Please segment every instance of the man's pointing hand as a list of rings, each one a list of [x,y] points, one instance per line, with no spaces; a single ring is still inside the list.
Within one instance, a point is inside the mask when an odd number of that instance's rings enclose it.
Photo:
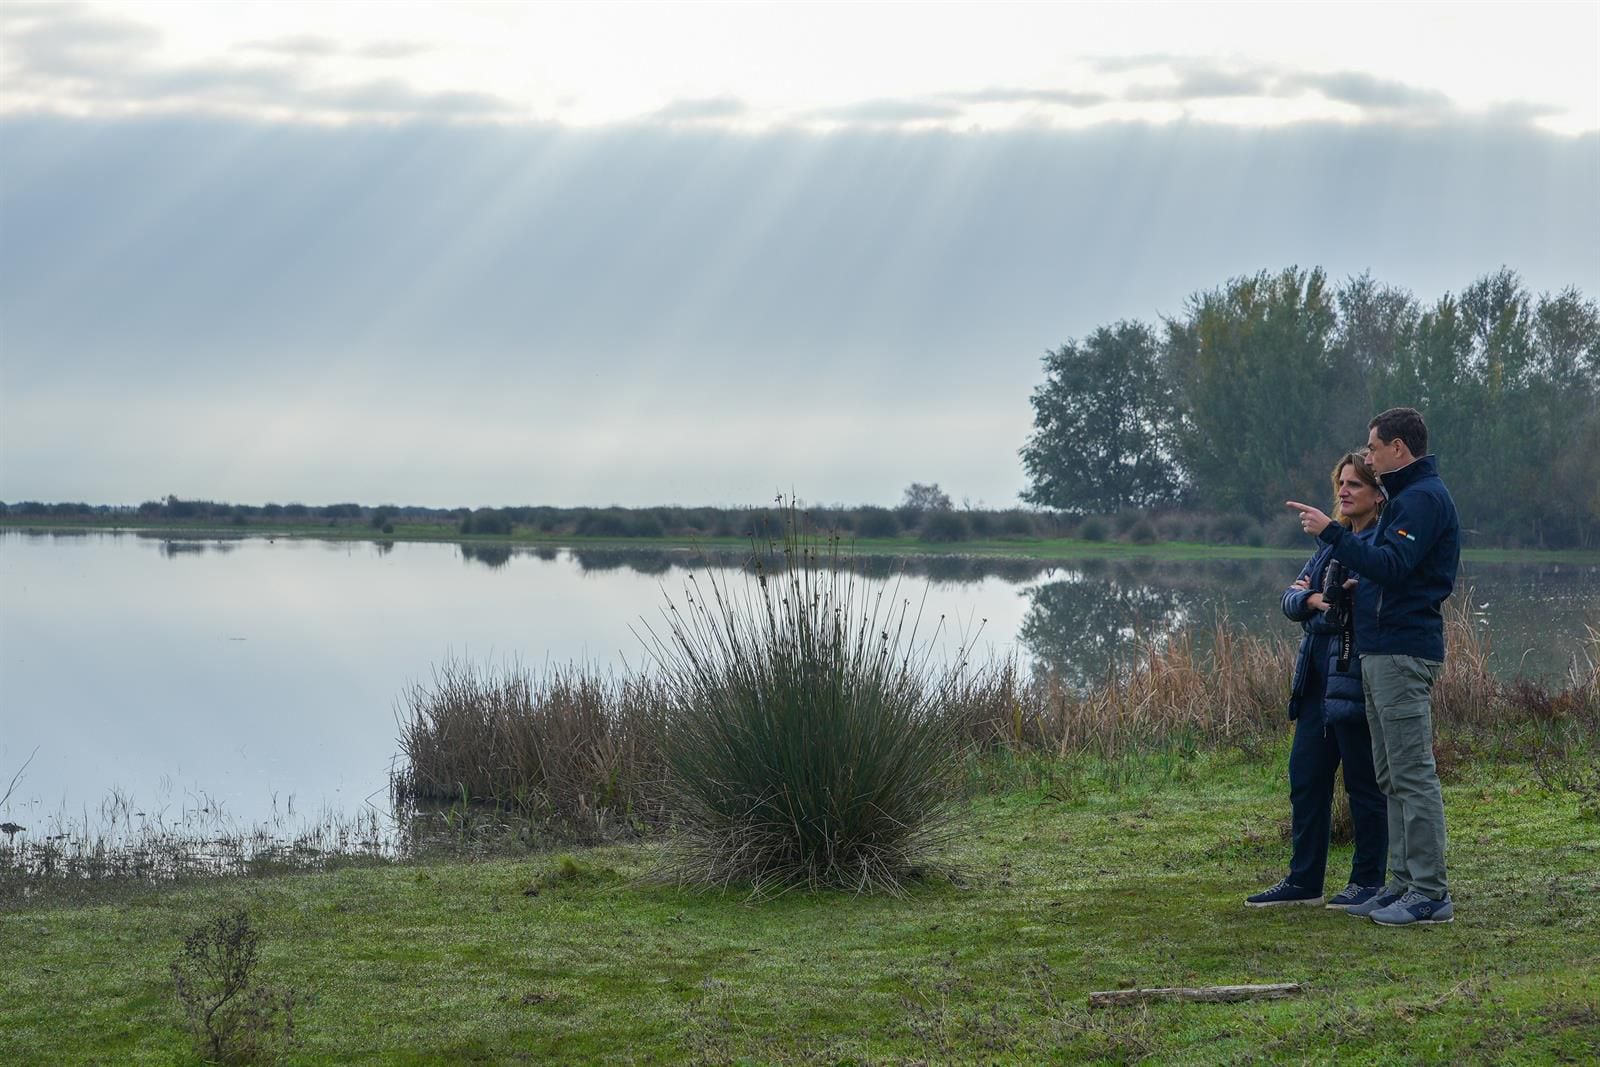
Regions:
[[[1305,504],[1293,501],[1286,501],[1286,506],[1299,512],[1299,516],[1302,528],[1305,532],[1315,537],[1319,535],[1332,521],[1330,517],[1319,509]]]

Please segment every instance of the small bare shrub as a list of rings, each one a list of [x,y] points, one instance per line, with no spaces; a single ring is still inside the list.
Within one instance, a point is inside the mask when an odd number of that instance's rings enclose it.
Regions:
[[[223,1064],[276,1063],[295,1045],[294,1011],[301,998],[293,991],[259,983],[255,974],[260,959],[259,936],[244,908],[215,917],[193,929],[169,967],[197,1054],[208,1062]]]

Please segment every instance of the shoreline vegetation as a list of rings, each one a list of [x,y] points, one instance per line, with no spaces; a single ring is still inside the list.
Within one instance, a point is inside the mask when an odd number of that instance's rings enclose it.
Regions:
[[[387,532],[364,523],[245,525],[223,522],[163,521],[153,522],[101,516],[37,519],[0,514],[0,532],[66,536],[96,532],[125,534],[178,541],[267,539],[345,541],[386,545],[400,543],[443,543],[526,549],[593,548],[748,554],[753,539],[747,534],[710,535],[665,533],[650,537],[546,532],[533,529],[513,529],[510,533],[462,532],[457,525],[440,523],[395,523]],[[931,541],[912,536],[872,537],[842,533],[853,553],[866,556],[962,556],[1049,560],[1101,557],[1141,557],[1161,559],[1284,559],[1305,557],[1313,546],[1309,537],[1287,544],[1212,543],[1178,540],[1135,541],[1126,539],[1040,536]],[[1480,548],[1463,548],[1463,560],[1488,563],[1563,563],[1600,566],[1600,549]]]
[[[626,676],[571,669],[486,668],[454,661],[436,669],[432,683],[415,685],[402,699],[400,745],[406,761],[393,780],[397,804],[470,802],[510,815],[528,840],[596,842],[651,833],[671,823],[658,786],[669,776],[658,737],[673,713],[670,688],[649,672]],[[1147,640],[1102,678],[1083,685],[1043,662],[1027,672],[1014,658],[948,665],[929,684],[941,694],[935,711],[941,729],[971,776],[983,779],[987,759],[1065,761],[1088,757],[1111,769],[1126,760],[1198,751],[1260,753],[1283,728],[1297,642],[1286,635],[1255,636],[1218,619],[1210,627],[1188,628],[1164,640]],[[1437,758],[1443,768],[1478,759],[1507,758],[1553,766],[1600,743],[1600,630],[1593,630],[1563,679],[1503,678],[1490,668],[1488,640],[1463,604],[1446,606],[1447,661],[1433,692]],[[1572,779],[1589,810],[1600,818],[1600,769]]]

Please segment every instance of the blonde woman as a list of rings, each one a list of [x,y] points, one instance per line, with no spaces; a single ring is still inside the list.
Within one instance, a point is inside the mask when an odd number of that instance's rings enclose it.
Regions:
[[[1352,618],[1354,577],[1332,558],[1329,546],[1322,544],[1282,596],[1282,609],[1288,618],[1302,624],[1303,631],[1288,708],[1295,730],[1289,763],[1292,836],[1292,856],[1288,875],[1275,886],[1246,898],[1247,906],[1322,905],[1330,837],[1334,776],[1341,764],[1354,827],[1354,855],[1348,884],[1325,903],[1328,908],[1342,909],[1363,905],[1383,890],[1388,837],[1386,800],[1377,783],[1363,690],[1360,659],[1354,648]],[[1347,453],[1331,472],[1336,503],[1331,516],[1359,538],[1370,541],[1385,499],[1376,476],[1363,454]]]

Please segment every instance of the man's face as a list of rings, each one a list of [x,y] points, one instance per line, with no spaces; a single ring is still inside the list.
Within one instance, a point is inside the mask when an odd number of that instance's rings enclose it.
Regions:
[[[1367,459],[1374,472],[1380,475],[1399,469],[1406,461],[1403,455],[1407,450],[1402,440],[1398,437],[1393,441],[1385,443],[1381,440],[1376,428],[1370,428],[1367,447]]]

